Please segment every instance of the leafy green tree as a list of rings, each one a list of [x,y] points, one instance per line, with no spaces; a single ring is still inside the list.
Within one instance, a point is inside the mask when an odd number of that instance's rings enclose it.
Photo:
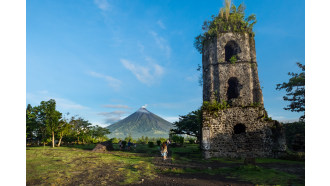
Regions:
[[[101,127],[97,125],[96,126],[92,126],[90,130],[91,130],[92,138],[97,140],[98,141],[103,141],[108,138],[105,136],[108,134],[110,134],[110,133],[109,129]]]
[[[57,146],[60,147],[62,140],[63,137],[72,133],[73,129],[73,125],[66,120],[67,119],[63,119],[59,121],[59,126],[58,131],[59,141]]]
[[[201,133],[200,129],[202,125],[202,113],[201,109],[197,109],[199,110],[193,111],[191,112],[186,115],[182,116],[179,117],[179,121],[175,122],[174,123],[175,129],[171,129],[171,133],[176,134],[184,134],[196,137],[199,142],[201,137]]]
[[[52,141],[52,146],[54,149],[55,145],[55,131],[56,133],[61,122],[59,122],[62,117],[62,113],[56,110],[56,101],[53,99],[48,100],[50,101],[42,101],[39,107],[39,113],[41,117],[41,119],[46,128],[47,131],[51,133]]]
[[[298,66],[302,71],[303,72],[297,73],[289,72],[288,75],[293,77],[290,78],[288,82],[284,82],[281,84],[277,84],[276,90],[280,90],[285,89],[286,93],[286,96],[282,97],[285,101],[289,101],[291,103],[286,107],[283,109],[288,110],[289,110],[293,112],[302,112],[304,113],[300,118],[301,121],[305,121],[305,66],[298,62],[297,64]]]
[[[132,137],[130,132],[129,136],[125,137],[125,139],[124,140],[128,142],[131,141],[132,143]]]
[[[37,137],[38,133],[38,126],[37,117],[35,112],[33,108],[30,104],[28,104],[26,110],[26,135],[27,139],[31,139],[35,137]]]
[[[76,119],[75,117],[72,117],[69,123],[73,125],[73,134],[77,140],[77,141],[79,144],[81,139],[84,144],[86,140],[87,142],[87,138],[90,137],[90,129],[92,124],[87,120],[84,120],[84,119],[80,117]]]

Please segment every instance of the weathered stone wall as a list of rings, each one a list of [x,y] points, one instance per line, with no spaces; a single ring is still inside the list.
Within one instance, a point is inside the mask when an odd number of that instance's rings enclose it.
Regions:
[[[217,38],[214,38],[204,43],[203,52],[203,101],[217,101],[219,102],[226,101],[230,104],[230,108],[214,112],[203,110],[202,143],[203,154],[205,158],[216,157],[274,157],[278,152],[282,152],[286,150],[284,134],[280,125],[277,121],[266,121],[267,114],[263,106],[263,98],[258,76],[254,38],[250,35],[246,33],[220,33]],[[234,51],[238,59],[235,63],[229,63],[225,47],[229,48],[234,46]],[[235,79],[235,93],[233,97],[228,95],[231,93],[229,79]],[[244,129],[244,132],[239,133],[236,131],[238,125]]]
[[[222,101],[228,101],[227,96],[228,82],[229,78],[236,77],[239,81],[239,97],[231,101],[237,106],[241,105],[244,106],[259,102],[259,103],[263,104],[262,93],[260,87],[258,76],[257,65],[255,59],[255,49],[250,50],[250,46],[254,46],[254,39],[250,37],[247,33],[243,34],[233,33],[223,33],[217,38],[211,40],[206,43],[203,52],[203,101],[209,101],[213,100]],[[235,41],[238,45],[240,49],[240,53],[237,54],[238,60],[234,65],[225,60],[225,45],[231,41]]]
[[[274,138],[282,138],[279,140],[285,140],[284,136],[279,137],[274,130],[274,121],[265,121],[264,115],[265,111],[260,107],[235,107],[222,110],[215,113],[211,113],[203,112],[202,147],[205,158],[216,157],[274,157],[275,155],[274,147],[276,147],[277,151],[281,151],[285,150],[285,145],[279,145],[277,141],[274,141]],[[234,127],[238,124],[246,126],[245,131],[239,134],[235,134]]]

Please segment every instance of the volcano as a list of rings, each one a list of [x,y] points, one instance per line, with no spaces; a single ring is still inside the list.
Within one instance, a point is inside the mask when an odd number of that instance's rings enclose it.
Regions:
[[[132,138],[136,139],[142,136],[155,137],[159,137],[168,138],[170,129],[173,128],[173,124],[156,115],[149,111],[145,107],[141,107],[137,111],[125,118],[117,122],[106,127],[110,130],[111,134],[108,136],[111,138],[115,137],[118,138],[122,138],[122,139],[131,134]]]

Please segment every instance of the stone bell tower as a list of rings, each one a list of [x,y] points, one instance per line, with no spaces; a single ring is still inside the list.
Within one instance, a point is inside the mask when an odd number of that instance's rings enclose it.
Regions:
[[[264,108],[262,92],[259,83],[254,36],[248,33],[224,32],[220,32],[212,39],[205,41],[203,48],[203,54],[202,58],[203,68],[203,108],[202,140],[201,144],[204,158],[217,157],[275,157],[277,152],[285,151],[285,140],[282,129],[279,123],[268,118],[267,113]],[[221,104],[230,105],[228,107],[217,109],[207,109],[212,105],[217,105]]]

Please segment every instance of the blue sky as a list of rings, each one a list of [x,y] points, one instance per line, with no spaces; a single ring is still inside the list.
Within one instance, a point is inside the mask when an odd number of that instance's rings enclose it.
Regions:
[[[176,120],[179,115],[184,115],[202,105],[202,88],[198,84],[199,73],[195,70],[202,61],[201,56],[193,46],[194,37],[202,32],[201,27],[203,21],[218,13],[219,8],[223,6],[223,1],[219,0],[205,1],[189,0],[135,0],[82,0],[78,1],[56,0],[28,0],[26,4],[26,102],[34,106],[39,105],[42,100],[56,99],[59,111],[81,116],[94,124],[106,126],[135,112],[140,106],[147,105],[148,110],[172,122]],[[258,21],[254,28],[259,76],[263,92],[265,107],[271,117],[280,121],[297,119],[301,114],[283,110],[287,103],[282,100],[285,91],[275,91],[276,84],[289,80],[288,72],[295,72],[299,70],[295,62],[305,63],[305,8],[304,1],[299,0],[259,1],[244,1],[246,8],[246,15],[255,13]],[[233,0],[234,5],[238,5],[243,1]]]

